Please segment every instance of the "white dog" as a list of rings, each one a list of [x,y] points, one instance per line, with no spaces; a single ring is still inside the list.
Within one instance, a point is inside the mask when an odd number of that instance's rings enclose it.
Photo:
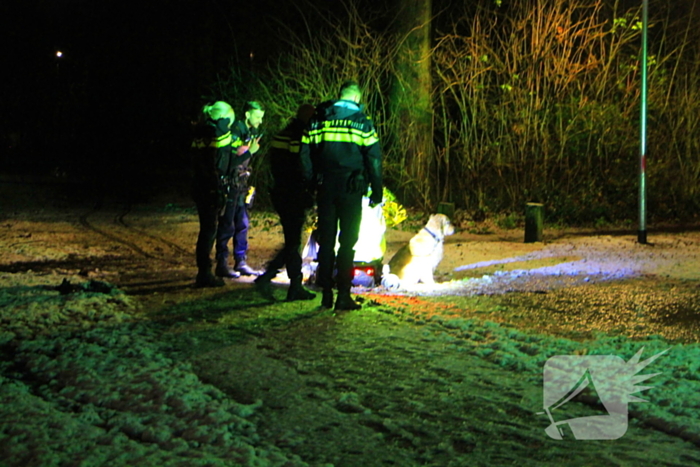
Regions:
[[[446,236],[454,234],[454,228],[447,216],[443,214],[433,214],[424,228],[411,238],[410,242],[399,249],[389,262],[385,286],[389,288],[410,287],[420,282],[424,284],[434,284],[434,272],[439,264],[443,257],[443,243]]]

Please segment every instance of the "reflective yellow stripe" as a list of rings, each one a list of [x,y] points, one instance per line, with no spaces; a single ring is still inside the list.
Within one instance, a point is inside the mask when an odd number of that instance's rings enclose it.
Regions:
[[[191,147],[199,149],[210,147],[216,148],[225,147],[231,144],[231,137],[230,133],[228,133],[211,141],[207,145],[204,139],[197,139],[193,141]]]
[[[375,132],[366,133],[353,129],[349,130],[345,128],[340,129],[330,128],[331,129],[316,130],[312,130],[307,137],[302,138],[302,142],[309,144],[318,144],[322,142],[342,142],[353,143],[362,146],[369,146],[379,142]]]
[[[230,132],[229,132],[215,139],[210,142],[209,147],[211,147],[218,148],[227,146],[231,144],[231,136]]]
[[[309,130],[309,136],[310,136],[322,133],[340,133],[338,134],[347,133],[351,133],[355,135],[358,135],[364,138],[368,138],[377,135],[375,131],[364,132],[361,130],[356,128],[340,127],[336,127],[328,126],[328,127],[316,129]]]
[[[297,140],[292,140],[292,138],[287,136],[276,136],[271,143],[271,147],[277,149],[287,151],[294,154],[299,153],[301,143]]]
[[[288,137],[278,136],[272,140],[271,145],[272,148],[287,150],[289,147],[291,138]]]

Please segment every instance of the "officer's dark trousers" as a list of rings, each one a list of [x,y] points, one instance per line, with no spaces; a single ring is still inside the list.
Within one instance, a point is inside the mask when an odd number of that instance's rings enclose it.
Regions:
[[[273,205],[280,218],[280,222],[283,228],[284,242],[284,246],[270,262],[267,267],[267,271],[277,271],[286,265],[287,275],[291,280],[302,275],[301,269],[302,261],[300,253],[302,231],[306,216],[305,214],[306,210],[303,206],[302,201],[292,196],[286,196],[279,194],[273,194],[272,199]]]
[[[337,268],[337,287],[339,291],[349,291],[352,285],[352,272],[354,256],[354,246],[358,239],[362,209],[362,193],[348,193],[344,191],[345,183],[340,184],[324,183],[320,188],[317,196],[318,214],[318,236],[319,247],[317,277],[317,284],[325,289],[333,286],[333,271]],[[338,227],[340,231],[338,238],[339,246],[337,258],[335,252],[336,235],[338,235]]]
[[[198,270],[201,274],[210,274],[212,266],[211,259],[211,251],[214,245],[216,235],[219,212],[215,201],[200,200],[196,200],[196,205],[200,227],[196,245],[196,262]]]
[[[229,256],[228,242],[233,238],[233,255],[236,260],[245,258],[248,248],[248,236],[249,218],[247,208],[243,203],[232,201],[227,201],[223,214],[219,217],[216,235],[216,254],[217,264],[221,262],[226,263]]]

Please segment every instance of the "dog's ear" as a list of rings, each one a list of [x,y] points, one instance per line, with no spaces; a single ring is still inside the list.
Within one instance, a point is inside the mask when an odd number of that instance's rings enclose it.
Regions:
[[[426,225],[434,229],[441,229],[442,225],[441,214],[431,214]]]
[[[448,216],[442,214],[441,219],[441,224],[442,230],[445,235],[451,235],[454,231],[454,229]]]

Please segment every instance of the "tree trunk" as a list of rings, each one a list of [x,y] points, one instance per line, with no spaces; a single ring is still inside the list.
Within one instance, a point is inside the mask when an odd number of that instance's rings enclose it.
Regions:
[[[430,174],[433,149],[433,125],[431,92],[432,88],[431,75],[431,30],[432,0],[397,0],[397,32],[402,43],[399,49],[395,65],[396,73],[392,88],[391,105],[395,142],[406,171],[402,175],[401,185],[410,188],[409,193],[413,199],[427,207],[431,202],[431,191],[436,188],[431,183],[434,179]]]

